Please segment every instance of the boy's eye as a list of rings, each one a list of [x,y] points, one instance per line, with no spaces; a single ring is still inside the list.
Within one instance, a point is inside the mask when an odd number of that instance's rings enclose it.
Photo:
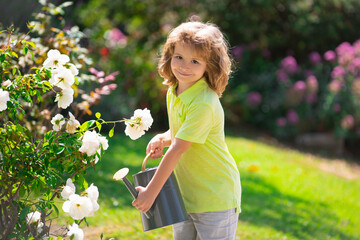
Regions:
[[[182,57],[180,56],[175,56],[176,59],[180,59],[181,61]]]
[[[196,60],[192,60],[192,63],[196,64],[200,63]]]

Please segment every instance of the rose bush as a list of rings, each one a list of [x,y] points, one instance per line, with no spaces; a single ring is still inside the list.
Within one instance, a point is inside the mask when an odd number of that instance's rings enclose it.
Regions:
[[[65,233],[57,239],[67,236],[76,239],[83,239],[84,234],[79,225],[88,217],[93,216],[100,207],[98,203],[99,191],[93,183],[89,186],[84,177],[87,168],[94,168],[109,145],[106,137],[101,134],[102,127],[105,123],[114,125],[108,133],[109,137],[113,137],[115,124],[125,122],[127,133],[133,140],[141,136],[152,125],[152,118],[149,110],[136,110],[133,118],[114,121],[104,121],[99,113],[94,114],[96,118],[81,123],[80,117],[91,113],[90,107],[100,100],[102,94],[109,94],[114,86],[109,87],[108,82],[115,77],[118,73],[93,77],[85,71],[92,60],[86,56],[86,50],[79,45],[81,32],[73,28],[67,31],[51,27],[51,15],[59,15],[61,9],[70,3],[65,3],[60,6],[55,6],[44,2],[43,12],[37,15],[38,22],[29,24],[30,30],[36,29],[38,37],[33,37],[28,34],[17,33],[13,27],[0,32],[0,147],[0,235],[1,239],[53,239],[54,234],[51,230],[51,221],[59,212],[55,201],[63,201],[62,210],[75,221],[67,227],[63,227]],[[101,85],[89,94],[81,89],[86,83],[95,80]],[[74,101],[78,96],[82,98],[81,102]],[[105,77],[108,81],[98,81]]]

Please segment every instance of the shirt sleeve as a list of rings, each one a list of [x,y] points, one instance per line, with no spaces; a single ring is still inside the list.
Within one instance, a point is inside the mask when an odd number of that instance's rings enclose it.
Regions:
[[[213,122],[213,111],[210,105],[205,103],[198,103],[190,107],[187,113],[184,121],[177,133],[175,137],[190,142],[204,144],[212,128]]]

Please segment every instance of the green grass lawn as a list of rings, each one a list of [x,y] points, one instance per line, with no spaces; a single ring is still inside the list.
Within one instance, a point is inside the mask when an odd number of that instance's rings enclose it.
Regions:
[[[360,239],[360,178],[347,179],[343,169],[341,174],[324,171],[322,166],[334,164],[334,160],[321,158],[308,153],[302,153],[293,149],[261,141],[255,136],[249,138],[241,135],[227,137],[228,146],[238,165],[241,176],[242,186],[242,209],[237,230],[237,239],[252,239],[256,240],[283,239],[317,239],[321,240],[330,239]],[[87,239],[100,239],[100,234],[104,233],[104,239],[172,239],[172,230],[171,226],[143,233],[139,212],[131,206],[132,197],[122,182],[117,182],[112,179],[113,174],[120,168],[126,167],[130,168],[129,179],[133,180],[131,175],[140,171],[147,143],[154,134],[150,133],[134,142],[125,136],[114,136],[109,142],[110,146],[103,158],[96,166],[95,170],[88,170],[87,177],[89,184],[93,183],[99,188],[100,196],[99,200],[100,210],[94,216],[87,219],[90,227],[81,226],[86,233]],[[148,167],[157,165],[160,160],[148,160]],[[349,172],[353,170],[343,159],[335,161],[345,163]]]

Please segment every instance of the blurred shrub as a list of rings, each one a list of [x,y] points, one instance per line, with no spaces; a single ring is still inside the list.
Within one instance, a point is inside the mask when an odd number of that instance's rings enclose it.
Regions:
[[[286,56],[279,63],[265,62],[261,63],[268,68],[266,72],[249,74],[245,71],[238,71],[236,77],[241,78],[248,78],[252,80],[230,89],[233,94],[225,96],[225,103],[236,111],[230,116],[235,116],[235,122],[241,116],[242,120],[271,130],[277,136],[283,138],[293,137],[299,133],[316,132],[334,132],[338,138],[353,140],[360,140],[360,39],[351,44],[345,41],[334,49],[329,50],[324,53],[312,52],[308,54],[308,59],[300,65],[294,56]],[[243,54],[244,63],[249,63],[245,60],[251,53],[246,47]],[[232,107],[234,103],[239,103],[238,107]]]

